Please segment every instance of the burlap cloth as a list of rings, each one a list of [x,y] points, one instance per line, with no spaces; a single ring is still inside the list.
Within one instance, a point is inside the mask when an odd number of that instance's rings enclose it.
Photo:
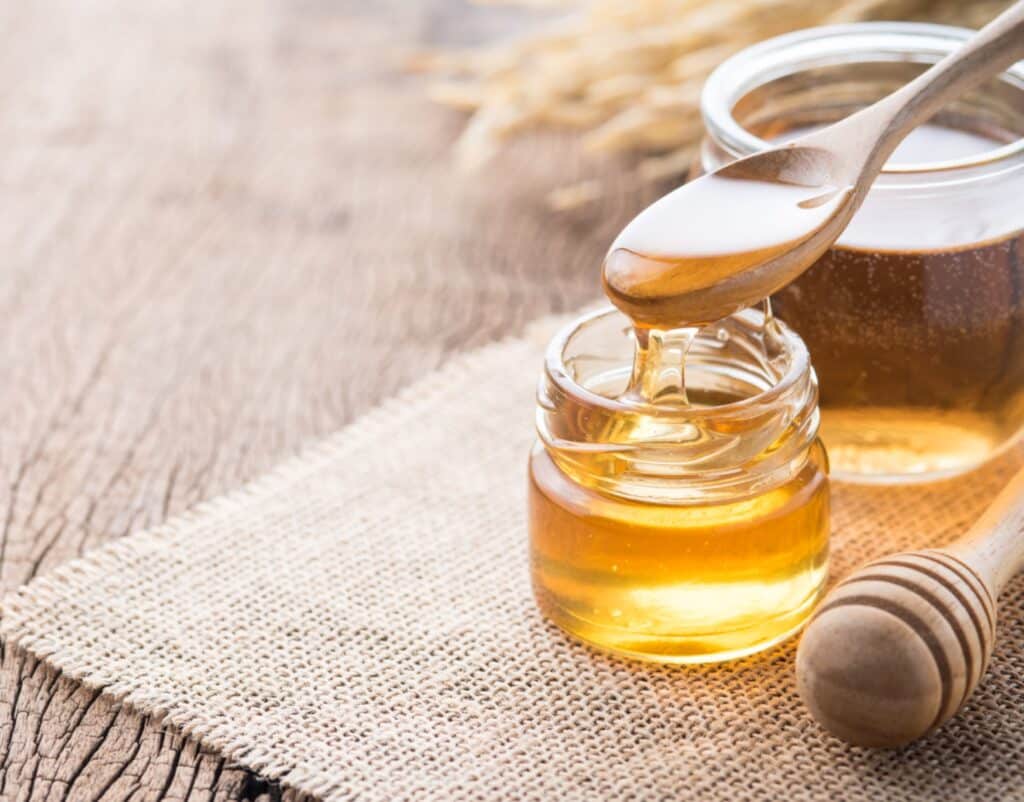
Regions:
[[[2,633],[80,680],[174,724],[247,766],[329,800],[776,800],[1024,799],[1024,583],[1013,583],[1002,600],[1000,640],[990,671],[965,712],[929,739],[897,753],[853,749],[821,732],[794,694],[792,643],[736,664],[699,668],[662,668],[606,657],[569,640],[539,616],[530,594],[524,524],[525,460],[533,435],[534,390],[550,322],[519,338],[464,356],[340,433],[239,491],[211,502],[157,529],[123,539],[34,582],[4,601]],[[1018,452],[982,473],[930,488],[870,489],[839,486],[834,491],[834,576],[881,552],[943,542],[961,529],[997,490],[1021,456]]]

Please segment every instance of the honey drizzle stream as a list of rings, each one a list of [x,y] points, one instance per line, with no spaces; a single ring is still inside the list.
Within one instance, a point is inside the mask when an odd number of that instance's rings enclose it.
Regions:
[[[635,350],[631,375],[628,386],[619,399],[629,403],[690,405],[686,381],[686,361],[689,350],[700,331],[700,327],[681,327],[667,330],[637,326],[634,330]],[[767,359],[773,358],[778,335],[776,319],[773,314],[771,300],[767,297],[763,302],[764,317],[762,331],[764,352]]]
[[[635,327],[634,334],[636,344],[632,372],[629,384],[621,399],[633,403],[664,404],[669,403],[687,407],[689,403],[686,389],[685,370],[686,355],[699,331],[698,327],[684,327],[666,330]]]

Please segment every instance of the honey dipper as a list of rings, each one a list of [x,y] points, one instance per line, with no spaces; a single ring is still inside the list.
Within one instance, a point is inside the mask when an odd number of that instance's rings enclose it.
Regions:
[[[816,719],[828,731],[851,744],[876,747],[900,747],[940,726],[963,706],[985,672],[995,641],[996,599],[1007,581],[1024,566],[1024,472],[1022,468],[976,523],[962,538],[943,548],[897,554],[874,561],[841,582],[824,600],[804,633],[797,652],[796,669],[799,692]]]

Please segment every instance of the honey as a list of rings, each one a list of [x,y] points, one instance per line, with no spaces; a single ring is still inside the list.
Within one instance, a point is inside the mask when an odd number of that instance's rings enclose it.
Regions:
[[[818,422],[816,381],[800,338],[751,309],[714,324],[680,333],[637,331],[621,313],[608,309],[583,319],[551,342],[538,400],[538,443],[529,460],[529,523],[533,582],[539,606],[549,618],[576,637],[598,647],[636,658],[681,663],[730,659],[761,650],[787,637],[803,623],[821,592],[827,573],[829,503],[826,455],[816,437]]]
[[[899,146],[838,241],[811,268],[772,297],[774,311],[805,340],[820,381],[821,435],[829,454],[834,477],[849,481],[884,483],[935,480],[974,469],[1018,441],[1024,428],[1024,161],[1024,64],[968,94],[916,130]],[[960,46],[970,32],[941,26],[865,23],[796,33],[762,43],[725,61],[707,81],[701,103],[708,132],[696,171],[713,171],[737,158],[847,116],[913,78],[933,62]]]
[[[540,607],[554,622],[589,643],[635,657],[680,662],[733,659],[762,649],[786,638],[805,621],[825,578],[828,530],[828,489],[824,471],[824,452],[816,445],[812,457],[793,479],[772,490],[740,501],[685,506],[618,500],[577,484],[561,472],[541,446],[534,449],[530,464],[530,521],[534,574]]]
[[[1009,219],[977,212],[1000,200],[1009,210],[1018,202],[1008,187],[989,187],[985,198],[948,197],[940,214],[925,223],[908,214],[884,214],[871,200],[837,242],[808,272],[774,296],[775,309],[806,340],[821,383],[822,435],[839,470],[862,480],[890,480],[901,476],[934,478],[956,473],[985,461],[1011,441],[1024,424],[1024,240],[1024,218]],[[938,125],[925,125],[911,133],[892,158],[905,165],[977,156],[1000,146],[988,137]]]
[[[806,337],[822,381],[823,437],[843,471],[863,479],[882,479],[949,476],[984,462],[1014,440],[1024,423],[1024,302],[1017,289],[1024,285],[1024,267],[1018,254],[1024,246],[1024,234],[985,245],[941,253],[872,253],[839,246],[830,252],[804,276],[775,299],[781,314]],[[828,277],[842,270],[842,292]],[[829,298],[827,317],[819,300]]]

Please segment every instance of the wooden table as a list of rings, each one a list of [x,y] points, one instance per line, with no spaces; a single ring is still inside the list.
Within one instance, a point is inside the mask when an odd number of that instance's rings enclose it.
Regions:
[[[442,363],[450,354],[516,331],[530,318],[575,306],[597,296],[597,265],[605,245],[643,199],[620,185],[608,202],[568,216],[552,216],[541,201],[547,189],[592,170],[566,142],[548,138],[526,141],[478,177],[456,175],[446,153],[462,120],[423,101],[421,79],[397,70],[404,48],[475,41],[519,22],[509,11],[472,9],[454,0],[221,0],[211,3],[170,0],[34,0],[0,7],[0,421],[0,585],[7,591],[107,540],[127,536],[246,481]],[[0,715],[0,800],[206,800],[279,798],[282,790],[8,647],[4,650]]]

